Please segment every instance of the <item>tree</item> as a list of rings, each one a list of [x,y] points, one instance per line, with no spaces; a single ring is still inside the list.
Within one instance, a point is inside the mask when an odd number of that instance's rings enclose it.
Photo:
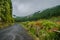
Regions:
[[[5,22],[13,22],[12,13],[12,5],[11,0],[0,0],[0,15],[1,19]]]

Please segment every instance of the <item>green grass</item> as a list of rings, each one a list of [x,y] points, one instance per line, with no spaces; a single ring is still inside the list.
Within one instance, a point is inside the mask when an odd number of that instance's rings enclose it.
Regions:
[[[57,21],[45,20],[40,20],[38,21],[27,22],[23,22],[20,24],[24,25],[24,26],[31,34],[32,35],[33,35],[39,38],[39,40],[60,40],[59,33],[54,32],[54,30],[59,31],[60,31],[60,25],[55,22]],[[39,25],[36,25],[37,24]]]

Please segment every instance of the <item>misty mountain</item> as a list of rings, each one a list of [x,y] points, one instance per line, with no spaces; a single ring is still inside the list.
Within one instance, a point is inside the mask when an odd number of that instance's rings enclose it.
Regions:
[[[29,21],[42,19],[48,19],[48,18],[60,16],[60,5],[50,8],[47,8],[49,9],[43,10],[41,13],[40,11],[36,12],[35,13],[28,16],[26,16],[22,18],[20,16],[19,21]],[[17,18],[17,17],[16,16],[16,18]]]

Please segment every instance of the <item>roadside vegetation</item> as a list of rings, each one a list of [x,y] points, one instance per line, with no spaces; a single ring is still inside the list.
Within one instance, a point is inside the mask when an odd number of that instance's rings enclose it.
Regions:
[[[37,38],[39,38],[39,40],[60,40],[60,36],[59,38],[60,32],[60,24],[59,24],[56,22],[55,22],[48,20],[45,19],[45,20],[31,21],[29,22],[30,21],[20,23],[25,27],[23,28],[26,28],[27,29],[29,33],[32,33],[30,34],[34,37],[35,36]],[[36,40],[37,40],[37,39],[36,38]]]
[[[10,25],[11,25],[12,22],[13,24],[14,19],[12,17],[12,5],[11,0],[0,0],[0,29],[2,29]]]

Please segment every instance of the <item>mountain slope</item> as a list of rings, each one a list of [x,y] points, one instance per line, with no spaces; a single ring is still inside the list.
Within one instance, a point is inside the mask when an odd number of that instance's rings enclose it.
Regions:
[[[49,8],[41,12],[39,12],[39,11],[34,13],[33,16],[34,18],[36,16],[38,18],[50,18],[54,16],[60,16],[60,5],[55,7]]]
[[[42,19],[48,19],[48,18],[60,16],[60,5],[50,8],[47,9],[42,11],[42,12],[39,11],[34,13],[34,14],[24,17],[18,17],[20,18],[16,17],[16,19],[15,17],[16,21],[29,21]],[[18,18],[18,19],[17,20],[17,18]]]

